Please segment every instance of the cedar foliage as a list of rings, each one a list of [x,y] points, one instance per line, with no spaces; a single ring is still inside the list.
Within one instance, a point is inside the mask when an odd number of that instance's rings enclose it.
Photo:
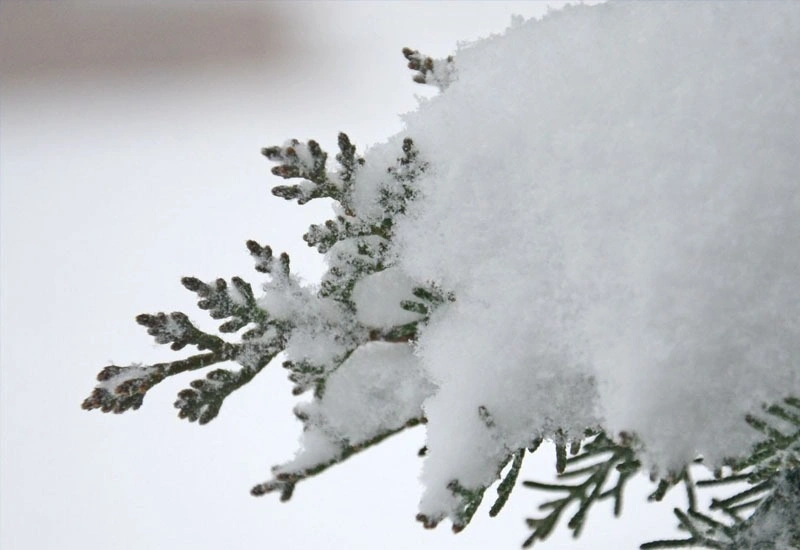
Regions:
[[[458,297],[434,284],[413,289],[414,300],[403,301],[399,306],[418,315],[415,321],[381,330],[358,323],[352,293],[357,280],[390,267],[389,248],[396,216],[403,214],[407,203],[417,198],[416,178],[428,165],[410,137],[405,139],[394,164],[384,167],[385,179],[380,185],[383,218],[378,222],[364,220],[351,201],[357,173],[366,164],[347,135],[339,133],[335,170],[329,170],[329,156],[316,141],[291,140],[282,145],[264,148],[261,153],[275,164],[272,174],[298,183],[274,186],[272,195],[301,204],[324,197],[336,203],[336,217],[310,227],[302,240],[328,258],[329,266],[315,295],[300,286],[291,270],[289,257],[251,239],[245,243],[259,273],[269,276],[264,288],[308,303],[307,320],[272,315],[260,302],[251,285],[238,277],[207,282],[184,276],[181,285],[198,296],[198,307],[220,322],[217,335],[200,330],[183,312],[141,314],[135,318],[159,344],[168,344],[175,352],[191,345],[198,352],[186,358],[151,365],[105,366],[96,377],[99,382],[82,404],[83,409],[119,413],[140,408],[147,391],[167,377],[224,363],[235,363],[239,369],[215,368],[180,391],[174,404],[179,417],[203,425],[218,417],[225,399],[275,360],[298,327],[321,322],[326,330],[334,332],[343,352],[327,363],[283,361],[296,396],[311,390],[316,400],[324,396],[326,380],[363,343],[378,341],[412,344],[435,308]],[[649,473],[655,487],[648,500],[660,501],[669,490],[681,485],[686,494],[686,507],[674,510],[683,538],[667,538],[644,543],[642,549],[693,547],[728,549],[753,548],[800,548],[800,399],[788,396],[782,403],[764,405],[763,414],[742,419],[764,436],[748,456],[731,458],[709,478],[695,481],[695,474],[708,475],[700,457],[680,471],[661,476]],[[606,499],[611,501],[615,515],[622,514],[625,483],[642,470],[641,445],[634,434],[610,434],[597,427],[588,427],[582,439],[555,438],[557,482],[522,481],[521,486],[555,496],[540,503],[538,516],[526,520],[531,532],[522,545],[528,547],[547,538],[567,514],[566,526],[578,537],[592,508]],[[423,414],[409,417],[401,427],[381,432],[363,441],[343,441],[336,457],[299,470],[287,472],[276,467],[274,477],[251,488],[255,497],[276,491],[284,501],[291,499],[297,484],[405,429],[427,423]],[[403,52],[416,82],[445,89],[456,76],[453,57],[437,60],[406,47]],[[516,486],[524,456],[537,451],[542,439],[534,439],[529,447],[510,452],[498,473],[497,495],[488,513],[497,516]],[[467,489],[454,479],[448,487],[461,501],[461,511],[453,522],[454,533],[467,526],[480,506],[487,488]],[[697,491],[727,485],[737,488],[732,496],[711,499],[707,511],[701,513]],[[338,324],[319,319],[319,302],[337,309]],[[419,514],[416,519],[430,529],[443,519]],[[477,412],[488,427],[493,422],[490,413],[483,407]],[[348,243],[350,253],[330,254],[341,243]],[[299,409],[295,414],[304,424],[310,419]]]

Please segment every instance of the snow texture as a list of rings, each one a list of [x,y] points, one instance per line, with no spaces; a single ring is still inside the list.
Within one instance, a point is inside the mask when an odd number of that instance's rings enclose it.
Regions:
[[[445,486],[454,477],[471,486],[496,476],[495,458],[558,426],[572,433],[598,422],[612,433],[635,432],[645,444],[651,467],[675,469],[701,454],[709,464],[747,452],[758,436],[742,419],[765,402],[800,393],[800,285],[800,43],[800,5],[793,3],[647,3],[572,7],[513,27],[506,34],[463,47],[455,57],[457,81],[406,118],[406,130],[432,165],[418,184],[422,193],[397,231],[399,266],[415,281],[433,281],[456,294],[457,303],[439,312],[422,334],[417,353],[440,389],[426,404],[429,455],[422,476],[427,488],[421,507],[426,514],[446,509],[452,496]],[[483,405],[496,421],[492,430],[481,424],[477,410]]]
[[[734,542],[736,548],[768,548],[778,550],[787,550],[796,549],[800,540],[800,525],[797,520],[800,516],[800,473],[796,472],[779,476],[772,494],[768,499],[747,521],[736,536]]]
[[[311,288],[302,287],[294,278],[283,281],[279,279],[265,285],[264,294],[259,300],[259,306],[268,312],[273,317],[295,324],[285,348],[287,360],[301,362],[309,362],[320,365],[329,365],[346,352],[347,347],[341,338],[336,338],[337,333],[349,331],[341,327],[351,321],[339,305],[332,301],[317,296]]]
[[[302,449],[293,461],[280,467],[276,472],[295,472],[337,459],[341,454],[344,445],[360,445],[386,432],[402,428],[408,420],[422,417],[422,403],[434,392],[434,387],[427,379],[410,345],[405,343],[371,342],[360,347],[328,378],[322,398],[299,406],[297,414],[308,419],[301,439]]]
[[[358,321],[366,326],[387,329],[395,326],[407,324],[420,319],[419,314],[402,309],[401,302],[415,299],[412,293],[415,283],[398,268],[389,268],[382,271],[371,274],[359,280],[353,291],[353,299],[356,305],[356,314]]]
[[[408,344],[370,344],[357,350],[329,379],[323,399],[309,405],[303,462],[337,453],[333,440],[363,441],[423,411],[428,420],[421,512],[433,518],[457,517],[457,500],[448,486],[455,479],[465,488],[484,487],[496,479],[501,460],[538,437],[579,437],[588,426],[636,434],[645,448],[647,467],[675,471],[699,455],[710,465],[747,453],[760,435],[743,421],[746,413],[800,391],[800,78],[800,2],[612,2],[595,6],[573,6],[524,23],[516,18],[507,33],[462,46],[456,53],[449,86],[406,116],[404,132],[365,152],[366,164],[357,174],[352,202],[361,218],[377,224],[385,211],[386,165],[396,159],[403,137],[410,136],[428,165],[414,183],[417,196],[396,220],[391,250],[385,255],[395,266],[362,279],[353,290],[358,324],[385,328],[416,319],[398,306],[413,287],[433,284],[456,297],[434,311],[420,332],[413,358]],[[356,244],[343,240],[328,253],[328,261],[342,269]],[[325,337],[325,322],[307,340]]]

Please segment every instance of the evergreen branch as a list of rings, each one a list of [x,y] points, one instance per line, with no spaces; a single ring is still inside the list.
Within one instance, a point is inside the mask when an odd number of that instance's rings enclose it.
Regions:
[[[715,510],[716,509],[724,510],[739,504],[744,500],[769,490],[772,486],[771,481],[764,481],[743,491],[742,491],[731,497],[721,500],[713,499],[709,509]]]
[[[351,142],[347,134],[340,132],[337,139],[339,151],[335,157],[341,169],[337,172],[338,177],[341,182],[342,194],[342,204],[350,216],[355,215],[349,201],[355,181],[355,175],[359,168],[365,164],[364,158],[356,155],[356,147]]]
[[[690,503],[694,503],[695,499],[693,488],[694,484],[689,475],[689,469],[687,467],[677,473],[670,473],[665,477],[660,479],[656,488],[648,497],[649,501],[661,502],[668,491],[680,483],[683,482],[687,488],[687,497]],[[694,507],[690,504],[690,509]]]
[[[319,252],[324,254],[335,244],[353,232],[351,227],[348,227],[348,223],[343,217],[339,216],[335,220],[328,220],[320,225],[311,225],[308,232],[303,235],[303,239],[309,246],[316,247]]]
[[[460,484],[457,480],[451,480],[446,487],[456,496],[460,499],[460,507],[452,521],[452,532],[459,533],[468,525],[481,503],[487,487],[479,487],[475,489],[469,489]]]
[[[768,413],[790,424],[800,426],[800,414],[795,413],[775,404],[773,404],[765,409]],[[788,405],[789,400],[786,400]]]
[[[415,198],[416,194],[415,181],[427,169],[427,163],[420,161],[419,152],[411,138],[404,138],[402,146],[403,156],[397,159],[396,165],[387,168],[387,173],[392,177],[391,181],[381,187],[379,202],[384,209],[385,215],[384,222],[388,222],[391,226],[393,217],[397,214],[405,212],[407,203]]]
[[[297,186],[276,187],[272,193],[303,203],[314,198],[325,196],[339,201],[345,212],[321,225],[312,225],[303,238],[309,245],[332,255],[328,262],[331,266],[321,282],[319,296],[332,298],[350,309],[354,308],[351,297],[355,282],[364,276],[387,268],[384,261],[392,234],[393,218],[397,213],[405,211],[405,203],[415,197],[414,181],[427,165],[419,159],[419,153],[410,138],[403,139],[402,156],[397,159],[396,165],[387,167],[388,180],[381,183],[379,204],[384,208],[383,216],[377,223],[364,221],[356,216],[350,199],[355,181],[355,174],[364,163],[364,159],[356,155],[355,148],[345,133],[340,133],[338,138],[339,152],[336,157],[340,167],[336,173],[325,173],[324,161],[327,157],[313,141],[304,146],[295,140],[282,147],[265,148],[262,152],[271,160],[283,162],[272,171],[285,178],[306,177],[306,181]],[[263,272],[272,270],[272,251],[250,240],[247,247],[256,260],[256,269]],[[350,240],[354,243],[340,251],[332,250],[337,244]],[[404,328],[404,336],[412,332]]]
[[[502,480],[497,489],[498,496],[495,502],[489,511],[489,515],[493,517],[497,516],[504,506],[508,499],[516,483],[524,457],[525,449],[519,449],[513,455],[513,462],[505,478]]]
[[[417,321],[370,333],[355,320],[352,293],[355,284],[365,276],[386,269],[393,261],[389,255],[396,215],[405,213],[408,203],[418,197],[417,181],[428,167],[410,137],[403,140],[402,155],[378,183],[380,213],[367,219],[357,216],[352,198],[358,172],[365,162],[345,133],[338,134],[337,172],[327,172],[327,155],[316,141],[300,142],[296,140],[262,150],[262,154],[278,164],[271,172],[284,179],[300,179],[299,184],[275,186],[273,195],[303,204],[317,198],[330,198],[342,205],[335,219],[310,227],[303,240],[328,256],[330,268],[323,279],[317,298],[328,298],[344,306],[342,320],[330,323],[348,353],[333,360],[338,368],[352,351],[367,340],[406,342],[416,340],[419,328],[438,306],[455,298],[434,288],[414,288],[415,300],[404,300],[399,306],[424,317]],[[198,305],[216,319],[227,319],[218,330],[231,334],[253,324],[236,345],[198,329],[183,313],[141,315],[136,318],[159,343],[169,343],[174,351],[190,345],[207,352],[169,363],[127,367],[105,366],[90,397],[83,402],[83,408],[119,412],[140,407],[147,391],[168,376],[230,360],[240,362],[240,370],[215,369],[178,394],[179,417],[204,424],[216,417],[226,396],[253,379],[285,346],[295,320],[274,320],[258,303],[249,284],[237,277],[206,283],[190,276],[181,280],[184,286],[198,295]],[[747,480],[752,487],[724,500],[713,499],[710,508],[731,517],[732,525],[696,511],[695,484],[689,475],[689,468],[661,480],[649,499],[658,501],[681,480],[687,488],[688,511],[674,510],[681,527],[690,533],[690,539],[656,541],[644,544],[641,548],[668,548],[703,545],[710,548],[746,548],[756,524],[774,510],[797,510],[800,499],[800,398],[786,398],[784,404],[765,407],[766,419],[748,415],[747,422],[766,437],[747,457],[728,463],[733,473],[718,483]],[[570,504],[579,507],[567,524],[577,538],[594,503],[612,497],[615,516],[621,513],[625,483],[642,468],[630,440],[617,444],[600,431],[581,450],[581,440],[568,441],[561,431],[555,434],[557,479],[570,483],[523,482],[526,487],[559,493],[559,497],[542,504],[539,509],[548,512],[543,518],[526,520],[533,531],[524,546],[547,537]],[[274,467],[275,478],[251,489],[254,496],[276,491],[287,501],[292,495],[296,484],[425,419],[413,418],[400,428],[384,431],[358,444],[343,440],[334,457],[298,471]],[[406,47],[403,52],[416,82],[447,88],[457,77],[453,57],[436,60]],[[290,274],[289,255],[274,257],[271,249],[249,240],[247,244],[258,271],[272,275],[271,289],[292,292],[297,286]],[[331,366],[302,361],[285,361],[296,394],[314,387],[316,400],[321,399]],[[446,486],[461,502],[452,522],[456,533],[468,524],[481,503],[486,487],[468,488],[455,479]],[[511,461],[511,466],[499,485],[490,515],[496,515],[507,501],[519,474],[525,449],[519,449],[506,456],[496,475]],[[483,405],[477,411],[486,428],[496,429],[496,421]],[[418,515],[427,528],[435,526],[442,518]],[[792,544],[800,548],[799,527],[790,532]],[[742,511],[757,508],[749,518],[742,520]],[[542,441],[538,438],[532,442],[531,453]],[[787,434],[785,424],[797,427]],[[614,470],[618,477],[610,483]]]
[[[411,300],[404,300],[400,302],[400,307],[405,310],[410,312],[419,314],[420,315],[427,316],[429,312],[428,306],[425,304]]]
[[[367,235],[362,237],[348,238],[341,248],[332,250],[329,255],[331,266],[322,279],[319,294],[323,297],[328,297],[354,311],[355,306],[352,302],[352,292],[358,280],[369,274],[381,271],[387,267],[384,262],[389,249],[388,241],[380,237]]]
[[[446,292],[437,285],[432,283],[425,287],[416,287],[412,290],[412,294],[416,297],[431,305],[438,306],[446,302],[455,302],[455,295],[451,292]]]
[[[800,401],[792,396],[783,400],[784,406],[774,404],[762,407],[769,417],[761,418],[748,414],[746,420],[749,425],[764,435],[765,439],[754,445],[750,454],[745,457],[724,461],[731,471],[726,475],[721,468],[714,473],[714,479],[703,480],[693,483],[688,478],[688,468],[685,472],[687,487],[714,487],[720,485],[747,482],[750,486],[724,499],[712,498],[708,510],[723,513],[728,524],[696,511],[694,499],[690,496],[688,509],[684,512],[679,509],[675,511],[680,527],[689,531],[691,537],[687,539],[654,541],[646,544],[641,548],[670,548],[679,545],[729,549],[748,548],[756,544],[772,544],[773,541],[763,539],[756,525],[770,514],[787,509],[790,516],[796,517],[796,511],[800,509],[800,482],[796,491],[792,490],[791,476],[796,475],[800,481],[800,417],[793,410]],[[792,426],[795,431],[787,435],[770,421]],[[800,548],[799,526],[792,547]]]
[[[639,468],[639,461],[632,461],[616,465],[616,469],[619,473],[618,482],[611,488],[600,495],[599,499],[604,499],[612,496],[614,500],[614,513],[615,517],[619,517],[622,512],[624,492],[624,488],[627,482],[632,476],[638,472]]]
[[[304,180],[299,184],[284,186],[277,186],[272,189],[273,195],[289,200],[297,200],[298,204],[304,204],[316,198],[329,198],[339,201],[342,197],[342,190],[328,176],[326,172],[327,153],[323,152],[317,141],[311,140],[303,144],[294,138],[282,146],[275,146],[262,149],[262,154],[270,160],[281,164],[272,168],[272,174],[287,179],[299,178]]]
[[[719,528],[723,526],[712,519],[695,511],[690,510],[686,513],[675,507],[674,512],[679,519],[680,527],[690,533],[691,537],[687,539],[672,539],[652,541],[640,545],[640,549],[644,550],[685,547],[696,547],[701,546],[706,548],[721,549],[727,548],[725,544],[711,537],[714,534],[719,534]],[[710,528],[707,535],[702,527],[697,524],[701,522]]]
[[[227,333],[236,332],[252,322],[263,326],[267,321],[267,313],[258,306],[251,286],[239,277],[233,277],[231,281],[233,286],[229,288],[224,279],[219,278],[212,284],[207,284],[194,277],[184,277],[181,281],[184,287],[196,293],[199,298],[198,305],[200,309],[207,310],[213,319],[221,319],[232,318],[218,327],[220,332]]]
[[[557,479],[569,479],[586,476],[583,482],[575,484],[551,484],[532,481],[524,481],[523,486],[536,489],[566,493],[565,496],[544,503],[538,508],[551,511],[542,518],[530,518],[525,521],[533,531],[523,544],[524,548],[530,547],[536,540],[544,540],[549,536],[565,509],[573,503],[578,503],[579,507],[567,524],[575,537],[579,536],[589,510],[595,502],[608,498],[613,498],[615,515],[620,515],[622,508],[622,497],[625,485],[629,478],[639,470],[639,464],[635,457],[635,453],[629,444],[616,444],[601,431],[590,441],[584,444],[582,452],[571,457],[566,456],[566,443],[562,437],[556,443],[557,461],[563,468]],[[613,486],[605,490],[610,474],[615,471],[619,473]],[[575,464],[582,464],[591,459],[601,460],[575,468]],[[579,451],[580,447],[573,445],[571,450]]]
[[[527,480],[523,482],[523,486],[530,488],[544,490],[544,491],[561,492],[565,491],[569,492],[580,489],[581,485],[580,484],[574,485],[545,483],[531,480]],[[547,508],[551,507],[549,503],[545,503],[540,506]],[[592,471],[594,471],[595,467],[592,467]]]
[[[687,528],[701,543],[718,543],[718,541],[713,541],[709,538],[711,533],[719,533],[726,537],[731,537],[732,531],[729,527],[711,517],[694,510],[690,509],[682,516],[691,518],[696,521],[687,523],[692,526]],[[701,532],[701,527],[705,530]]]
[[[558,474],[562,474],[565,472],[567,461],[567,452],[566,443],[562,437],[558,437],[555,442],[556,464],[556,471]]]
[[[776,441],[781,441],[787,437],[784,434],[771,426],[765,421],[753,415],[748,415],[744,418],[748,424],[765,435],[769,438]]]
[[[536,540],[545,540],[551,533],[554,528],[557,524],[563,511],[570,503],[570,499],[567,497],[546,503],[548,508],[552,508],[552,512],[543,518],[538,519],[534,518],[526,518],[526,525],[534,531],[522,544],[522,548],[528,548],[532,546]],[[544,508],[545,504],[539,507]]]
[[[135,318],[159,344],[171,344],[171,349],[176,351],[193,344],[201,351],[210,349],[210,353],[200,354],[184,359],[148,366],[134,365],[129,367],[111,366],[105,367],[98,376],[99,383],[82,405],[85,410],[100,409],[104,412],[119,413],[140,407],[147,391],[168,376],[232,360],[240,362],[243,368],[236,372],[220,369],[208,374],[207,378],[191,382],[191,388],[181,391],[175,404],[180,417],[205,424],[217,416],[223,400],[231,393],[252,379],[283,347],[289,327],[284,323],[269,319],[266,311],[259,307],[250,285],[238,277],[233,277],[230,288],[222,278],[208,284],[193,277],[184,277],[181,284],[199,296],[198,306],[210,312],[212,318],[218,319],[231,318],[219,327],[220,332],[235,332],[252,322],[257,326],[243,333],[241,344],[228,343],[218,336],[206,333],[198,328],[181,312],[149,314],[141,314]],[[259,248],[261,262],[266,269],[273,271],[274,264],[266,253],[269,249]],[[280,274],[288,278],[288,256],[280,261]],[[272,327],[276,330],[267,342],[263,342],[263,335]]]
[[[413,77],[414,82],[422,84],[428,84],[437,86],[441,90],[445,89],[456,79],[454,61],[453,56],[449,56],[445,59],[434,59],[409,48],[403,48],[402,52],[408,63],[408,68],[416,72]]]
[[[272,480],[254,486],[251,490],[252,496],[261,496],[274,492],[280,492],[280,501],[287,501],[292,497],[295,487],[299,482],[317,475],[331,467],[344,461],[352,456],[361,452],[406,429],[427,422],[424,417],[410,419],[400,428],[384,431],[365,441],[354,444],[344,443],[337,456],[310,467],[297,471],[276,473]],[[272,471],[278,471],[281,467],[275,467]]]
[[[243,367],[237,371],[222,369],[213,370],[207,374],[205,379],[194,380],[190,384],[191,388],[183,390],[178,393],[178,398],[173,405],[179,410],[178,417],[187,419],[191,422],[197,421],[201,425],[208,423],[218,415],[224,399],[233,392],[252,380],[271,360],[275,355],[267,355],[254,367]]]
[[[299,184],[284,186],[277,186],[272,189],[273,195],[289,200],[296,200],[301,205],[317,198],[330,198],[341,203],[348,216],[354,216],[350,198],[358,169],[365,164],[364,158],[356,155],[356,148],[345,133],[339,133],[337,141],[339,151],[336,156],[339,167],[335,173],[326,172],[327,155],[314,139],[302,144],[297,140],[291,140],[282,146],[275,146],[262,149],[262,154],[272,161],[280,163],[271,170],[273,174],[286,179],[304,179]]]
[[[729,462],[730,466],[735,473],[751,467],[756,467],[750,474],[750,482],[756,482],[771,476],[781,469],[784,461],[800,463],[800,415],[776,405],[763,408],[771,416],[791,425],[794,430],[791,434],[786,434],[771,426],[768,421],[752,415],[745,417],[748,424],[766,436],[766,439],[755,445],[751,454],[745,458]],[[797,400],[792,397],[784,399],[784,404],[794,407]]]
[[[737,523],[729,530],[734,543],[733,548],[760,547],[773,544],[782,548],[800,548],[800,524],[797,520],[800,509],[800,467],[793,467],[781,471],[773,477],[771,492],[762,499],[758,507],[748,519]],[[782,531],[779,543],[776,539],[777,531]]]
[[[688,509],[693,510],[697,508],[696,486],[694,480],[691,476],[691,472],[689,467],[684,469],[683,476],[684,485],[686,490],[686,494]]]
[[[236,345],[227,344],[218,351],[195,355],[188,358],[167,363],[160,363],[149,366],[134,365],[126,367],[113,365],[105,367],[97,376],[99,383],[93,390],[89,397],[84,400],[82,407],[85,410],[99,409],[103,412],[121,413],[127,410],[136,410],[142,405],[145,394],[151,388],[169,376],[206,367],[219,362],[230,360],[235,352]]]
[[[488,485],[471,488],[464,486],[458,479],[453,479],[447,484],[447,488],[456,498],[458,503],[450,514],[453,533],[459,533],[470,523],[481,503]],[[506,456],[499,464],[497,470],[497,478],[501,477],[502,470],[512,460],[512,464],[506,476],[500,483],[497,490],[498,497],[488,513],[493,517],[498,514],[507,501],[516,483],[526,449],[522,448]],[[496,429],[496,422],[486,406],[480,405],[478,409],[478,417],[488,430]],[[446,517],[443,515],[435,516],[419,513],[416,518],[426,529],[434,528]]]
[[[357,169],[364,165],[364,159],[356,155],[356,148],[345,133],[339,133],[338,140],[339,153],[335,156],[340,168],[335,174],[326,172],[327,155],[316,141],[310,140],[304,144],[296,140],[291,140],[282,146],[275,146],[262,149],[262,154],[272,161],[280,163],[271,170],[273,174],[286,179],[304,179],[299,185],[277,186],[272,189],[273,195],[289,200],[297,200],[298,204],[304,204],[316,198],[330,198],[339,202],[344,206],[349,215],[353,215],[349,200]]]
[[[148,334],[154,337],[157,343],[162,344],[172,343],[170,348],[175,351],[181,350],[187,345],[194,345],[200,350],[211,350],[217,352],[225,346],[225,342],[220,337],[207,334],[196,327],[185,314],[178,312],[167,314],[161,312],[154,315],[148,314],[141,314],[136,317],[137,323],[147,328]]]
[[[295,385],[292,389],[293,395],[299,395],[312,388],[317,388],[321,382],[326,372],[325,365],[317,365],[309,361],[285,361],[282,366],[286,369],[290,371],[288,378]]]
[[[411,334],[412,330],[415,338],[418,323],[427,324],[431,313],[447,301],[451,302],[455,301],[455,297],[453,293],[446,293],[433,283],[425,287],[416,287],[412,290],[412,294],[419,300],[405,300],[401,301],[400,306],[404,310],[421,315],[421,319],[407,325],[407,332]]]
[[[745,481],[749,478],[749,474],[736,474],[723,477],[709,479],[707,480],[700,480],[696,482],[697,487],[715,486],[736,483],[743,481]]]
[[[269,274],[272,276],[273,281],[280,283],[288,283],[290,280],[290,256],[284,252],[276,259],[273,255],[271,247],[267,246],[262,246],[257,242],[253,240],[247,240],[246,245],[256,264],[255,269],[259,272]]]
[[[309,246],[316,247],[320,253],[326,253],[337,243],[350,238],[375,236],[385,239],[391,238],[391,220],[387,218],[379,224],[372,225],[364,224],[354,217],[337,216],[334,220],[328,220],[322,224],[312,224],[307,233],[303,235],[303,239]]]
[[[284,349],[287,337],[284,331],[277,330],[270,339],[258,338],[254,335],[250,338],[243,338],[243,342],[232,346],[233,351],[229,358],[239,363],[242,367],[237,371],[217,369],[208,373],[205,378],[192,381],[189,388],[180,391],[174,405],[179,411],[178,418],[187,418],[190,422],[197,421],[202,425],[208,423],[218,415],[223,402],[233,392],[249,382]]]

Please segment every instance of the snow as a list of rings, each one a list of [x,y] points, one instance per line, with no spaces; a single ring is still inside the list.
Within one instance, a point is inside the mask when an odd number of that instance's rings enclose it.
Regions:
[[[324,174],[344,196],[334,210],[338,220],[324,229],[339,240],[323,250],[329,268],[319,285],[305,285],[288,270],[288,262],[251,250],[271,277],[257,303],[275,322],[258,347],[236,359],[252,369],[281,349],[297,393],[313,389],[312,398],[295,409],[304,426],[297,455],[273,471],[285,481],[305,478],[407,426],[423,422],[427,438],[419,510],[429,525],[448,517],[461,528],[465,495],[493,484],[510,454],[539,440],[580,440],[588,429],[604,429],[611,438],[634,434],[645,468],[666,476],[700,456],[710,468],[747,453],[762,435],[744,421],[745,415],[790,395],[800,396],[800,154],[800,3],[611,3],[596,6],[572,6],[527,23],[515,17],[506,33],[461,46],[452,62],[407,52],[412,64],[427,63],[421,78],[440,90],[404,117],[405,130],[364,152],[365,164],[353,169],[353,187],[336,173]],[[267,156],[292,165],[276,174],[304,173],[318,181],[322,167],[317,148],[292,140],[284,144],[285,154]],[[754,519],[753,540],[780,538],[780,526],[791,523],[778,507]],[[135,366],[98,385],[103,390],[146,376],[149,368]],[[318,182],[300,181],[300,204],[318,195]],[[787,477],[775,494],[789,500],[798,485]],[[233,285],[230,295],[238,305],[247,301]],[[788,449],[785,463],[797,463],[796,449]],[[167,332],[184,330],[170,317]],[[415,303],[415,313],[401,307],[406,301]]]
[[[423,401],[432,394],[433,387],[425,378],[410,345],[373,342],[359,348],[348,359],[327,381],[324,394],[319,404],[328,429],[340,440],[359,442],[367,440],[383,431],[400,428],[409,419],[421,416]],[[317,407],[313,406],[305,409],[306,413],[313,416]]]
[[[323,397],[297,407],[298,415],[307,419],[301,442],[302,448],[293,461],[278,468],[276,472],[295,472],[337,458],[341,453],[343,444],[360,445],[385,432],[402,428],[409,419],[419,419],[422,415],[422,402],[434,392],[434,387],[427,379],[409,344],[399,343],[371,342],[358,348],[327,380]]]
[[[800,478],[796,471],[795,473],[779,475],[774,490],[767,502],[749,519],[747,528],[737,535],[734,541],[737,546],[745,548],[774,548],[778,550],[790,550],[797,547],[800,537],[800,527],[797,523],[797,519],[800,515]]]
[[[599,423],[593,413],[595,390],[586,369],[569,366],[564,370],[558,363],[559,350],[529,349],[524,344],[532,336],[525,331],[527,323],[518,308],[505,301],[498,305],[511,316],[503,323],[486,323],[486,308],[483,304],[465,303],[460,301],[439,310],[420,340],[420,348],[428,373],[439,386],[438,392],[425,403],[428,455],[421,478],[427,490],[419,511],[433,518],[439,514],[442,503],[453,499],[446,482],[454,478],[467,487],[489,486],[496,478],[498,465],[509,453],[532,444],[536,437],[553,437],[556,429],[561,428],[569,435],[580,437],[584,429]],[[541,369],[527,368],[541,362],[551,368]],[[481,417],[488,413],[491,422]]]
[[[356,284],[353,291],[353,299],[356,305],[356,314],[358,321],[366,326],[385,329],[413,322],[421,318],[419,314],[402,309],[400,305],[403,301],[415,299],[412,293],[415,283],[398,268],[389,268],[361,278]]]
[[[145,379],[154,372],[152,367],[143,366],[138,363],[133,363],[125,368],[119,370],[107,378],[102,379],[98,379],[98,383],[96,387],[113,394],[118,387],[131,380]]]
[[[285,356],[297,365],[300,390],[314,388],[314,396],[295,410],[304,424],[300,450],[293,460],[275,469],[276,475],[300,480],[413,422],[427,420],[420,511],[430,525],[448,517],[459,527],[465,492],[483,489],[496,480],[508,455],[541,439],[580,440],[588,428],[635,435],[645,468],[667,476],[701,456],[710,468],[749,451],[762,435],[744,421],[745,415],[800,391],[800,178],[800,3],[612,3],[594,6],[572,6],[527,23],[516,18],[506,33],[461,46],[453,61],[434,60],[428,78],[441,92],[405,116],[403,132],[367,150],[336,212],[338,239],[324,254],[329,269],[318,288],[303,286],[289,274],[276,274],[258,304],[288,328]],[[292,140],[293,154],[310,173],[316,161],[310,147]],[[304,181],[302,203],[315,192],[315,183]],[[400,307],[405,300],[419,304],[415,314]]]
[[[330,300],[315,295],[313,286],[303,287],[297,279],[290,277],[286,279],[276,277],[264,286],[264,293],[258,300],[259,307],[265,310],[271,317],[296,325],[290,334],[284,351],[288,360],[300,362],[309,362],[319,365],[328,365],[346,352],[347,346],[336,334],[344,329],[340,325],[348,323],[349,319],[342,311],[341,306]]]
[[[800,390],[800,321],[800,186],[800,108],[800,5],[792,3],[611,3],[595,6],[574,6],[525,23],[516,21],[506,34],[463,46],[455,55],[454,79],[436,98],[421,101],[418,110],[405,116],[405,131],[366,153],[366,167],[357,174],[355,205],[368,216],[376,216],[387,153],[409,135],[430,165],[415,183],[419,195],[396,226],[392,252],[396,267],[363,279],[354,292],[360,323],[383,326],[403,321],[396,306],[408,288],[432,282],[455,294],[456,302],[439,307],[423,329],[415,350],[425,374],[417,380],[438,387],[424,403],[429,454],[424,464],[421,511],[433,517],[454,516],[453,478],[468,488],[486,485],[496,478],[501,459],[538,436],[579,436],[586,427],[601,426],[611,433],[634,432],[644,445],[648,467],[674,471],[701,454],[709,465],[746,453],[760,435],[743,421],[745,414]],[[350,422],[365,436],[356,403],[335,413],[337,433],[344,434]],[[395,401],[369,398],[370,409],[378,418],[397,407]],[[362,395],[356,378],[343,379]]]

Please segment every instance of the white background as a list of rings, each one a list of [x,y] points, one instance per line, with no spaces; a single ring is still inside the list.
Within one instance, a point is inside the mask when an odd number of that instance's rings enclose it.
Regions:
[[[519,486],[500,518],[487,518],[494,490],[465,533],[453,537],[447,524],[426,532],[415,520],[423,430],[409,431],[298,486],[292,502],[280,503],[274,494],[256,500],[248,494],[251,486],[269,478],[269,467],[292,456],[300,426],[291,413],[294,402],[283,369],[273,365],[226,401],[218,418],[203,428],[178,419],[172,406],[176,393],[198,374],[164,382],[149,393],[141,410],[117,416],[79,409],[103,365],[170,360],[178,356],[157,344],[132,320],[137,313],[181,310],[207,329],[213,326],[178,280],[188,274],[205,280],[236,275],[260,282],[243,242],[251,238],[292,255],[293,269],[314,282],[324,269],[319,256],[300,239],[307,226],[328,216],[327,204],[295,205],[271,196],[269,189],[280,183],[258,150],[291,137],[316,139],[333,152],[337,132],[344,129],[361,150],[403,129],[398,114],[414,109],[417,95],[434,93],[414,83],[399,50],[408,45],[439,58],[455,51],[457,43],[504,30],[514,12],[527,17],[544,13],[549,4],[537,2],[435,3],[172,3],[169,15],[157,4],[89,4],[6,2],[0,7],[3,73],[0,136],[2,298],[0,547],[5,549],[280,548],[516,548],[529,535],[523,521],[546,496]],[[610,520],[609,503],[592,512],[583,538],[573,542],[564,525],[542,548],[634,548],[642,541],[673,535],[671,505],[645,504],[648,482],[632,486],[622,520]],[[547,448],[529,459],[522,478],[549,479],[555,461]],[[209,23],[199,31],[179,23],[201,19]],[[236,35],[242,20],[251,34]]]

